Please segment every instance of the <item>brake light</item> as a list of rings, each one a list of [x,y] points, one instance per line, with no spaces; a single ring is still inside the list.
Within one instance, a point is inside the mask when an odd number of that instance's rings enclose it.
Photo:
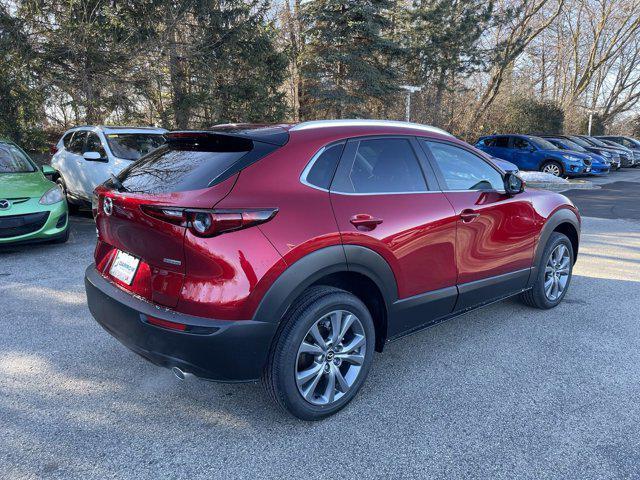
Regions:
[[[278,210],[276,209],[260,209],[258,210],[233,210],[187,211],[188,226],[192,233],[201,237],[212,237],[220,234],[243,229],[267,222],[275,216]]]
[[[148,206],[144,205],[141,208],[143,212],[152,217],[176,225],[183,226],[187,226],[187,217],[184,209],[165,207]]]
[[[212,237],[220,234],[243,229],[264,223],[272,219],[278,212],[278,208],[264,209],[248,209],[216,210],[184,209],[171,207],[153,206],[141,206],[142,210],[151,217],[177,225],[187,227],[194,235],[202,237]]]

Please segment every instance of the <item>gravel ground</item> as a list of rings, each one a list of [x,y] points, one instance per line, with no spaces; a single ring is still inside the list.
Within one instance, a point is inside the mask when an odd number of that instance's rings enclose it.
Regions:
[[[95,234],[91,219],[74,217],[71,242],[60,246],[22,246],[0,254],[0,478],[152,478],[300,478],[304,477],[381,478],[640,478],[640,294],[640,222],[585,218],[581,252],[570,291],[563,304],[551,311],[531,310],[510,299],[393,343],[377,357],[365,388],[346,410],[320,423],[303,423],[275,411],[258,385],[228,385],[199,382],[178,382],[171,373],[143,361],[105,333],[92,319],[85,304],[82,274],[91,259]]]

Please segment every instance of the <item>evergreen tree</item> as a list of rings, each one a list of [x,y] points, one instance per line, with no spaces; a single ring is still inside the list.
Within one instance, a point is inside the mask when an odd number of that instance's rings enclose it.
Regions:
[[[391,22],[386,14],[392,3],[388,0],[315,0],[302,5],[302,19],[306,43],[303,47],[301,71],[303,81],[300,110],[302,117],[364,117],[380,111],[390,99],[390,94],[397,90],[397,73],[391,66],[390,58],[401,53],[399,47],[386,36]]]
[[[480,0],[414,0],[413,9],[408,16],[406,27],[407,47],[411,54],[411,59],[408,65],[408,79],[411,83],[428,86],[423,97],[431,108],[432,114],[429,120],[437,124],[441,123],[444,93],[460,84],[458,77],[467,75],[482,66],[482,51],[479,45],[479,39],[492,20],[493,2]]]
[[[24,25],[21,20],[12,16],[4,6],[0,5],[0,138],[4,137],[21,144],[28,144],[31,148],[36,149],[44,145],[44,137],[41,131],[39,122],[44,103],[45,96],[41,86],[38,73],[40,68],[27,40],[24,30]]]

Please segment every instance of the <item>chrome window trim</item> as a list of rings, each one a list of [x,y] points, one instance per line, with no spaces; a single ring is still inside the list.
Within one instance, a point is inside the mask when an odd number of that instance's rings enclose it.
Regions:
[[[320,191],[329,192],[329,190],[312,184],[307,181],[307,176],[317,160],[327,148],[329,146],[336,145],[335,144],[326,145],[320,148],[311,158],[305,167],[300,176],[300,181],[302,184]]]

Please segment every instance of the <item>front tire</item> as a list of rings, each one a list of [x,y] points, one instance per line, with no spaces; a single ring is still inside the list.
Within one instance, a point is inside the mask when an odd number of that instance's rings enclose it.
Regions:
[[[371,314],[361,300],[350,293],[333,287],[317,286],[307,290],[296,300],[283,320],[270,354],[262,379],[263,385],[274,401],[284,410],[300,419],[314,421],[330,416],[345,407],[355,396],[366,379],[371,367],[375,345],[375,330]]]
[[[55,183],[59,185],[62,190],[66,200],[69,214],[74,214],[78,213],[79,209],[78,205],[72,203],[68,198],[66,185],[62,176],[58,176],[55,181]]]
[[[561,164],[557,162],[553,161],[547,161],[541,166],[540,171],[544,173],[548,173],[557,177],[561,177],[563,173],[563,168]]]
[[[571,281],[574,258],[573,246],[567,236],[557,232],[553,232],[548,241],[539,264],[536,270],[536,279],[532,288],[522,294],[521,298],[524,303],[529,306],[542,309],[550,309],[560,304],[567,292]]]

